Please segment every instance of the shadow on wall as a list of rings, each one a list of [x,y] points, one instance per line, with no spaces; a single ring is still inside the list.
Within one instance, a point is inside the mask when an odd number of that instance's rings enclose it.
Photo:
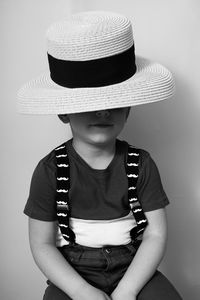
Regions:
[[[123,138],[126,139],[135,146],[143,148],[150,152],[159,169],[164,187],[170,201],[168,208],[169,237],[167,250],[165,258],[160,268],[174,284],[182,295],[184,300],[200,300],[200,261],[199,257],[200,249],[200,240],[199,236],[200,220],[200,211],[199,196],[200,192],[199,183],[198,153],[199,145],[199,134],[198,125],[199,119],[197,107],[195,107],[198,103],[195,98],[194,91],[182,80],[178,79],[176,83],[177,89],[175,99],[164,102],[156,103],[139,107],[133,108],[128,124],[123,133]]]

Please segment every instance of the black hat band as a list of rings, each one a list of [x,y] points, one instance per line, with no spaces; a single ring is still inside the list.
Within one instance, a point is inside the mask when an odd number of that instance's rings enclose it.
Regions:
[[[124,52],[119,54],[108,57],[93,60],[83,61],[70,61],[62,60],[55,58],[48,53],[48,58],[50,70],[51,79],[56,83],[61,86],[69,88],[76,88],[99,87],[106,86],[119,83],[124,81],[128,79],[133,76],[136,72],[135,56],[134,45]]]

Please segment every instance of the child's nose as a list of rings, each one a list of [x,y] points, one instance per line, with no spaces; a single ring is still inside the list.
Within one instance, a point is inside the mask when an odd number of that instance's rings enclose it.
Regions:
[[[96,111],[96,116],[99,117],[108,117],[110,114],[109,110],[98,110],[100,111]]]

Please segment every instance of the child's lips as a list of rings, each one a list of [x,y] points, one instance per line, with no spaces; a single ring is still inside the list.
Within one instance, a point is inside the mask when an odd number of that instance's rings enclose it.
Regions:
[[[94,124],[89,125],[93,127],[106,128],[111,127],[114,125],[110,123],[97,123],[95,124]]]

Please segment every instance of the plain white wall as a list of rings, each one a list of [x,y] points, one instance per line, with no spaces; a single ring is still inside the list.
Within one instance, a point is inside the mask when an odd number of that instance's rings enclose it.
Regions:
[[[200,160],[199,156],[200,144],[199,130],[200,126],[200,87],[199,82],[200,74],[199,65],[200,41],[199,37],[200,19],[200,5],[198,0],[170,0],[166,1],[156,0],[126,0],[122,1],[92,0],[77,1],[63,0],[45,0],[41,1],[25,0],[1,0],[0,5],[0,23],[1,45],[0,50],[1,70],[0,74],[1,112],[0,124],[1,128],[1,187],[0,234],[1,238],[0,261],[1,268],[0,295],[1,300],[42,299],[45,283],[45,278],[36,267],[31,256],[28,243],[27,218],[22,212],[28,195],[30,181],[33,170],[40,159],[56,146],[71,136],[69,128],[62,125],[56,116],[34,116],[18,115],[16,111],[16,91],[25,82],[47,69],[47,61],[44,35],[46,29],[52,22],[61,19],[76,11],[101,9],[119,12],[128,16],[132,20],[137,53],[162,63],[174,73],[176,81],[176,96],[171,100],[161,103],[146,105],[133,109],[126,128],[122,134],[122,138],[126,138],[131,143],[150,151],[159,168],[164,186],[171,203],[168,208],[169,230],[169,236],[167,253],[160,267],[176,286],[185,300],[200,300],[200,240],[199,236],[200,220],[200,170]]]

